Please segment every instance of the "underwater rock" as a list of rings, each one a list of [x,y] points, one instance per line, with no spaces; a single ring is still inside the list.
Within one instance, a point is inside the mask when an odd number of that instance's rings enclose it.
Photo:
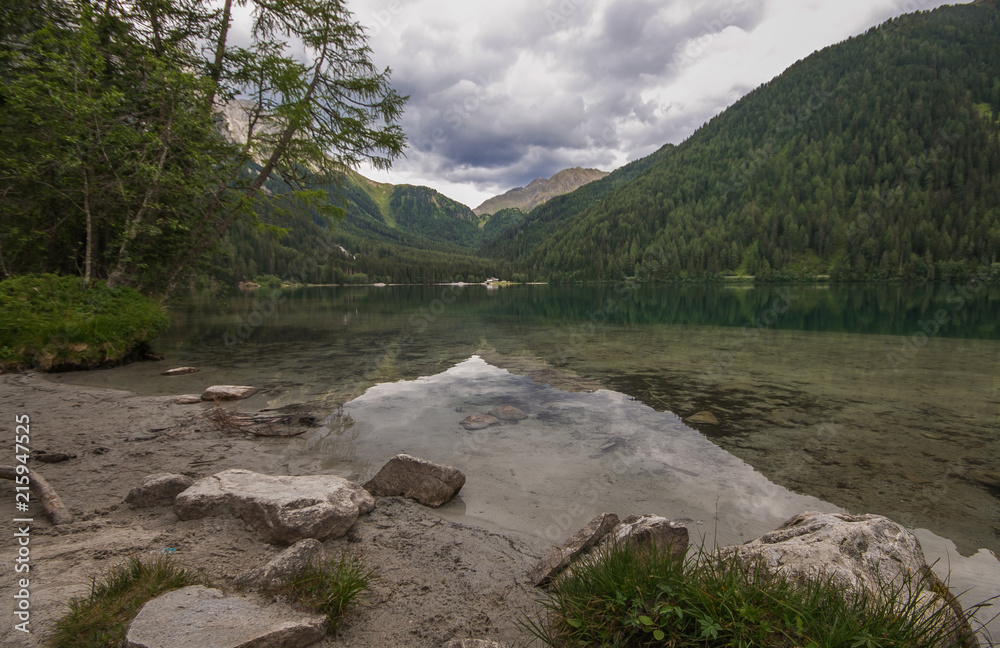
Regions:
[[[525,419],[527,416],[523,411],[516,407],[508,405],[503,405],[490,410],[489,414],[501,420],[516,421]]]
[[[484,429],[492,425],[499,424],[500,420],[496,417],[491,415],[477,414],[473,414],[462,420],[460,424],[467,430],[477,430]]]
[[[186,375],[195,373],[199,371],[199,369],[192,367],[179,367],[162,372],[161,375],[166,376],[175,376]]]
[[[690,423],[699,423],[703,424],[716,425],[720,424],[719,420],[715,415],[708,411],[701,411],[685,419],[685,422]]]
[[[201,396],[201,400],[206,401],[219,401],[242,400],[256,394],[259,389],[251,386],[217,385],[207,388]]]

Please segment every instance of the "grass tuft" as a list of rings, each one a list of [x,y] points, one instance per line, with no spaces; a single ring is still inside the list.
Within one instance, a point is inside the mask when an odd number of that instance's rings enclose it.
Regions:
[[[339,559],[332,559],[319,565],[311,565],[289,579],[287,586],[280,589],[300,604],[326,615],[329,620],[328,633],[333,634],[339,629],[343,618],[347,612],[366,591],[375,577],[374,569],[370,568],[359,558],[353,558],[342,554]]]
[[[143,355],[148,349],[148,343],[168,326],[169,318],[162,307],[130,288],[108,288],[102,283],[87,287],[79,277],[50,275],[20,275],[0,282],[0,369],[11,371],[34,368],[46,371],[89,368],[120,363]]]
[[[174,564],[168,556],[158,556],[150,559],[131,558],[125,563],[112,568],[102,580],[93,579],[90,592],[87,596],[73,599],[69,604],[70,612],[56,623],[52,647],[57,648],[116,648],[124,645],[126,633],[129,625],[145,603],[161,594],[193,584],[195,580],[188,572]]]
[[[540,621],[526,620],[527,628],[546,645],[561,648],[591,646],[619,648],[698,646],[704,648],[920,648],[972,645],[946,623],[946,607],[922,602],[912,595],[913,582],[899,587],[884,586],[879,593],[850,595],[832,581],[793,582],[773,574],[759,562],[747,564],[732,556],[702,553],[692,561],[655,551],[641,550],[627,543],[602,549],[595,560],[578,563],[571,574],[557,581],[544,603],[545,615]]]

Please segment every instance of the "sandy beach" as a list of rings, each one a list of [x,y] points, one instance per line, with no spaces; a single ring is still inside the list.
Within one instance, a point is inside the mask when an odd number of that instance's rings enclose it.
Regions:
[[[222,517],[180,522],[169,507],[134,509],[123,499],[148,473],[175,472],[198,478],[231,468],[247,468],[267,474],[289,474],[288,465],[274,447],[296,441],[227,434],[217,430],[204,415],[210,405],[174,405],[175,397],[141,397],[122,391],[57,384],[45,376],[28,374],[0,376],[0,407],[13,435],[15,415],[30,415],[32,451],[75,453],[76,457],[59,463],[30,462],[58,492],[76,520],[69,525],[53,526],[35,501],[30,509],[30,635],[14,630],[13,599],[5,595],[0,644],[13,647],[44,647],[56,620],[64,614],[71,598],[87,594],[91,580],[127,558],[170,551],[180,565],[195,571],[208,584],[231,592],[237,576],[266,563],[283,548],[266,544],[238,518]],[[521,621],[538,613],[539,592],[526,583],[525,573],[547,547],[540,538],[451,521],[414,502],[382,497],[375,512],[361,518],[346,537],[324,543],[328,555],[347,553],[364,558],[379,576],[367,598],[348,616],[338,638],[329,637],[316,646],[439,646],[451,639],[490,638],[518,647],[531,640]],[[1,481],[0,518],[8,521],[0,549],[0,592],[15,592],[17,548],[12,520],[26,515],[15,510],[14,483]],[[316,459],[314,466],[295,465],[296,475],[324,472]],[[9,458],[0,463],[14,463],[12,442]]]

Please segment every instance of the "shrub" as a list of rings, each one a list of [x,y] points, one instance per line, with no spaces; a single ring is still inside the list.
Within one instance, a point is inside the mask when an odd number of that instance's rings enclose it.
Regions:
[[[32,367],[49,371],[117,364],[141,356],[148,351],[149,342],[168,326],[169,318],[162,307],[130,288],[107,288],[102,282],[89,287],[78,277],[48,275],[24,275],[0,281],[0,369],[15,370]]]
[[[374,578],[374,570],[367,567],[363,561],[342,555],[339,559],[334,559],[319,565],[311,565],[301,572],[293,576],[283,590],[300,604],[313,609],[327,616],[329,620],[328,633],[334,633],[339,627],[346,612],[367,589]]]
[[[771,573],[759,563],[745,565],[733,557],[703,554],[690,561],[624,544],[603,550],[596,560],[575,565],[572,574],[557,581],[545,603],[546,619],[526,622],[533,634],[551,647],[599,646],[621,648],[660,646],[787,648],[916,648],[949,645],[949,630],[943,622],[944,609],[933,611],[908,593],[910,588],[885,588],[880,595],[848,596],[830,581],[791,582]]]
[[[281,288],[282,284],[282,279],[276,275],[270,274],[266,274],[264,275],[259,275],[255,278],[255,282],[262,286],[270,288]]]

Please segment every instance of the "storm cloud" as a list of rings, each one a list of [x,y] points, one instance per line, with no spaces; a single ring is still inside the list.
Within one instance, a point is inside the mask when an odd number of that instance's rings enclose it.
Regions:
[[[391,68],[394,88],[410,97],[402,123],[410,143],[405,156],[388,173],[362,169],[362,173],[381,181],[427,185],[473,207],[489,197],[572,166],[595,167],[609,171],[670,143],[679,143],[712,117],[801,58],[899,15],[946,4],[938,0],[575,0],[488,2],[484,0],[372,0],[348,4],[356,19],[367,27],[376,64]]]

